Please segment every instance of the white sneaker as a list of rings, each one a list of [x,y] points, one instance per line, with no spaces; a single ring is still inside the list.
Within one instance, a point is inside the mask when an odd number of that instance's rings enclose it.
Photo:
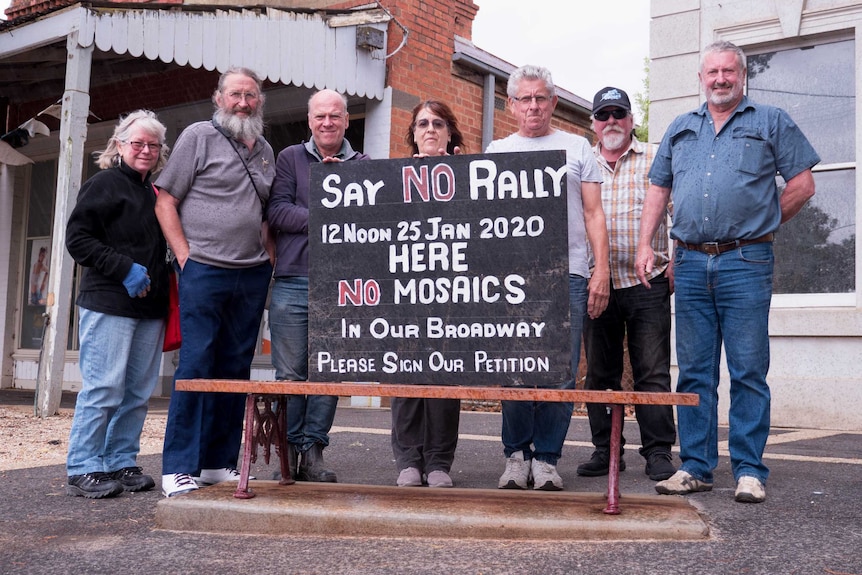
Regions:
[[[758,503],[765,501],[766,496],[765,487],[761,481],[757,478],[752,476],[740,476],[735,493],[735,499],[737,502]]]
[[[199,488],[193,477],[189,474],[181,473],[173,474],[162,475],[162,493],[167,497],[171,497],[189,492]]]
[[[396,483],[398,487],[415,487],[422,486],[422,478],[421,473],[418,468],[413,467],[409,467],[400,471],[398,478]]]
[[[430,488],[450,488],[454,486],[453,482],[450,476],[446,471],[440,470],[434,470],[427,474],[427,483]]]
[[[200,485],[207,486],[226,481],[239,481],[240,477],[240,473],[237,469],[231,468],[221,468],[217,469],[202,469],[200,476],[193,478]],[[256,478],[252,476],[249,476],[250,481]]]
[[[679,470],[668,479],[658,482],[655,486],[656,491],[660,494],[673,495],[684,495],[689,493],[707,491],[712,490],[713,484],[698,480],[684,470]]]
[[[531,471],[535,490],[558,491],[563,489],[563,482],[554,465],[533,458],[531,461]]]
[[[506,459],[506,468],[498,482],[498,488],[503,489],[527,489],[530,478],[531,466],[529,461],[525,461],[523,451],[519,451],[514,453]]]

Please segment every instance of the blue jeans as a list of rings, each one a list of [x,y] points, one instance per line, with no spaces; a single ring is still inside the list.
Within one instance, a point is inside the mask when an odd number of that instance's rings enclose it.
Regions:
[[[272,361],[276,371],[276,380],[307,381],[308,375],[308,277],[276,277],[272,290],[269,317],[271,336]],[[338,400],[338,396],[312,395],[292,395],[288,397],[287,414],[287,438],[289,443],[295,445],[300,452],[305,452],[315,443],[321,443],[324,447],[329,445],[329,432],[333,423]]]
[[[514,452],[523,451],[525,460],[533,458],[555,465],[561,456],[562,448],[570,423],[573,410],[573,402],[563,402],[502,401],[502,440],[504,447],[504,454],[508,459]],[[588,295],[586,278],[575,275],[569,275],[569,289],[571,325],[570,334],[572,379],[559,385],[560,389],[574,389],[580,356],[582,328],[585,315]]]
[[[670,361],[670,333],[671,325],[669,280],[662,275],[652,279],[650,290],[640,284],[625,288],[611,290],[609,303],[602,315],[595,319],[585,318],[584,341],[587,363],[586,388],[591,390],[620,389],[624,368],[624,347],[627,340],[635,392],[671,392]],[[655,450],[669,452],[676,439],[672,407],[660,405],[636,405],[635,410],[641,437],[641,455],[647,457]],[[587,404],[592,437],[592,441],[598,451],[610,452],[611,418],[606,406],[598,404]]]
[[[216,379],[248,379],[273,267],[268,263],[249,268],[225,269],[188,260],[183,270],[178,273],[182,342],[175,379],[211,378]],[[174,390],[170,399],[163,454],[163,474],[187,473],[196,474],[202,469],[235,468],[240,447],[244,412],[245,394],[228,393],[181,392]]]
[[[71,476],[95,472],[110,472],[135,465],[140,446],[140,436],[148,408],[148,401],[158,381],[164,331],[164,319],[147,320],[116,316],[79,308],[80,369],[82,376],[82,388],[78,395],[70,434],[67,461],[67,474]]]
[[[730,377],[729,442],[732,471],[736,479],[743,475],[753,476],[765,483],[769,472],[762,459],[770,424],[770,391],[766,381],[769,364],[768,318],[772,291],[773,267],[773,248],[771,243],[760,243],[741,247],[716,256],[679,248],[675,252],[676,339],[679,374],[677,392],[698,393],[700,400],[699,406],[679,406],[678,410],[681,468],[699,480],[711,482],[718,462],[717,413],[720,358],[723,341]]]

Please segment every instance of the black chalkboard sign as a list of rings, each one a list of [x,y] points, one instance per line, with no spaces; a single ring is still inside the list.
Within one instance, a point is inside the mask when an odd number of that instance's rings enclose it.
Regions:
[[[309,378],[314,381],[358,381],[419,384],[549,386],[571,379],[567,240],[566,159],[563,151],[535,152],[363,161],[312,165],[309,226]]]

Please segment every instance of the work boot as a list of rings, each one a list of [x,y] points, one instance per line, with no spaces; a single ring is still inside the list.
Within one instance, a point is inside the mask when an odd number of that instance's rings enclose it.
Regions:
[[[299,458],[297,449],[295,445],[288,443],[287,448],[287,459],[289,470],[290,475],[292,479],[297,480]]]
[[[336,473],[324,467],[323,452],[324,446],[320,443],[314,443],[308,450],[301,454],[301,460],[296,479],[300,481],[323,482],[337,482]]]

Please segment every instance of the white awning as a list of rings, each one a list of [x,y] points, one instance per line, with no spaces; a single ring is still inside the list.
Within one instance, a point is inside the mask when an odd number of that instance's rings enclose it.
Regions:
[[[380,100],[383,96],[385,76],[385,51],[357,46],[357,26],[369,26],[385,33],[388,17],[375,10],[354,13],[348,20],[322,12],[289,12],[268,8],[260,10],[200,9],[177,6],[169,10],[150,8],[85,8],[77,5],[29,22],[3,29],[0,33],[0,59],[5,58],[57,42],[77,31],[77,44],[83,48],[93,45],[101,51],[223,72],[233,66],[248,67],[272,82],[318,89],[329,88],[350,95]]]

